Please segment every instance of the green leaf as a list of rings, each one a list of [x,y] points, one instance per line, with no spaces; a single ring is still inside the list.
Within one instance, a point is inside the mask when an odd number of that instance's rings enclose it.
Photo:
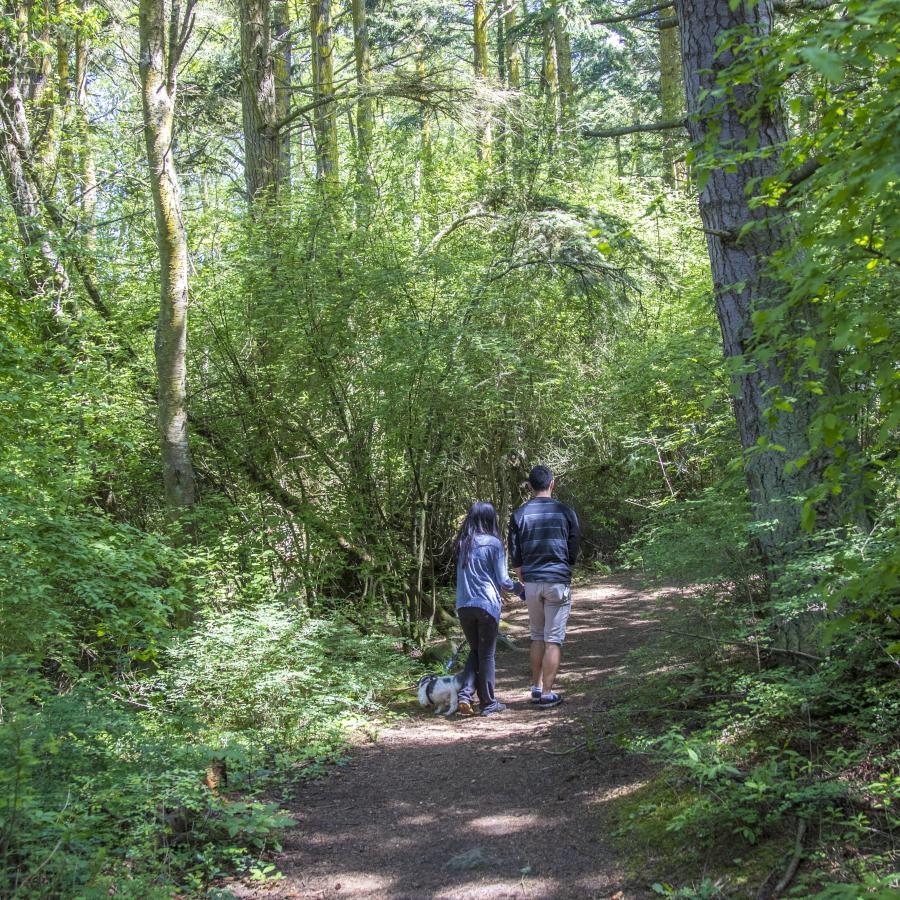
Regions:
[[[843,65],[840,57],[834,53],[819,47],[809,46],[801,49],[801,54],[808,63],[827,80],[834,82],[840,81],[843,76]]]

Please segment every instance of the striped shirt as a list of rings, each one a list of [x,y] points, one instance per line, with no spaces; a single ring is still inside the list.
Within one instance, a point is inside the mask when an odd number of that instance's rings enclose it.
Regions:
[[[523,580],[529,582],[570,583],[573,566],[577,558],[580,545],[580,529],[576,513],[564,504],[550,497],[534,497],[513,512],[510,520],[508,545],[513,568],[521,567]]]

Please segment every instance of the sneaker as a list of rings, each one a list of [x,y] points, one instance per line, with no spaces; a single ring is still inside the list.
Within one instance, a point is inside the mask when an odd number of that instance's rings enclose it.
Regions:
[[[476,714],[471,701],[466,699],[460,699],[458,705],[457,713],[462,716],[472,716]]]
[[[551,708],[562,704],[563,699],[559,694],[551,692],[546,694],[541,695],[538,705],[542,708]]]
[[[496,701],[484,709],[483,709],[480,715],[487,717],[505,711],[508,707],[504,704]]]
[[[537,704],[541,701],[542,692],[540,688],[533,686],[530,690],[530,702],[533,704]]]

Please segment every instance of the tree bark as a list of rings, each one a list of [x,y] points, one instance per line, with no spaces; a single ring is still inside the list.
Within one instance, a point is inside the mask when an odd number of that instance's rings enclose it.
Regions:
[[[30,132],[19,82],[19,48],[9,43],[7,35],[0,35],[0,164],[20,238],[24,249],[23,266],[30,292],[35,297],[43,297],[49,293],[53,310],[58,316],[62,311],[62,304],[69,290],[69,280],[64,267],[51,241],[49,232],[44,222],[39,186],[33,173],[32,148]]]
[[[658,32],[658,47],[660,70],[659,93],[663,120],[675,120],[684,116],[683,78],[682,80],[678,28],[662,29]],[[665,183],[673,187],[677,181],[675,171],[677,139],[674,134],[667,134],[663,137],[662,154],[662,175]],[[673,13],[673,7],[666,7],[660,14],[670,17]]]
[[[560,124],[562,131],[569,133],[574,123],[574,89],[573,84],[570,40],[566,26],[565,20],[558,7],[554,6],[552,11],[553,21],[553,32],[556,60],[556,67],[558,83]]]
[[[191,27],[190,5],[182,18],[179,0],[173,0],[166,15],[167,0],[139,0],[140,75],[142,91],[143,125],[160,261],[160,305],[155,344],[158,383],[159,427],[166,503],[175,515],[193,506],[196,499],[195,476],[189,447],[186,383],[188,287],[188,257],[178,178],[173,157],[174,119],[179,61]]]
[[[542,61],[540,82],[545,104],[545,116],[547,123],[555,129],[557,118],[558,81],[554,45],[554,31],[552,17],[552,10],[544,6],[543,10],[542,29]]]
[[[292,54],[291,25],[289,0],[275,0],[273,7],[274,66],[276,109],[276,121],[273,126],[279,133],[278,176],[278,192],[282,195],[290,191],[291,181],[291,140],[290,129],[279,124],[289,117],[291,109],[291,76]]]
[[[483,84],[487,82],[489,67],[486,0],[474,0],[473,15],[473,61],[475,78]],[[491,158],[492,132],[490,121],[486,119],[480,130],[478,146],[478,156],[481,161],[489,163]]]
[[[794,231],[780,211],[764,206],[751,207],[750,183],[773,176],[779,169],[777,153],[758,152],[732,166],[714,165],[706,170],[707,179],[700,190],[699,207],[706,234],[717,310],[726,358],[744,363],[734,379],[734,409],[745,457],[745,468],[758,531],[759,546],[773,572],[804,543],[799,504],[794,501],[818,480],[815,461],[795,471],[786,472],[786,463],[807,452],[806,437],[815,408],[812,395],[788,376],[785,359],[777,354],[764,364],[752,357],[753,313],[779,304],[784,288],[766,271],[770,259],[792,247]],[[718,79],[734,58],[732,49],[717,52],[721,35],[738,28],[763,38],[772,31],[773,16],[771,0],[733,4],[709,0],[676,0],[681,40],[690,138],[699,149],[710,139],[726,150],[743,151],[749,146],[759,151],[782,145],[788,137],[780,105],[758,104],[758,88],[754,83],[734,85],[727,102],[712,95]],[[771,411],[773,394],[796,398],[791,412]],[[745,225],[753,226],[741,235]]]
[[[252,204],[261,199],[265,202],[276,199],[283,179],[281,168],[282,142],[278,129],[273,126],[280,120],[279,116],[272,34],[272,12],[270,0],[239,0],[241,69],[241,100],[245,157],[245,178],[248,198]]]
[[[516,7],[514,3],[509,3],[504,14],[504,31],[503,50],[505,58],[505,66],[506,82],[510,90],[514,92],[520,92],[522,85],[521,63],[518,43],[514,36],[518,16]],[[511,139],[512,151],[520,149],[522,132],[521,123],[521,107],[518,97],[513,97],[510,102],[507,118],[507,131]]]
[[[331,0],[310,0],[310,28],[314,101],[325,101],[316,106],[314,114],[314,129],[316,138],[317,174],[318,179],[337,179],[339,172],[337,129],[335,103],[330,99],[334,97],[333,53],[333,30],[331,20]]]
[[[79,173],[78,201],[80,206],[85,238],[85,247],[91,254],[96,248],[96,225],[97,179],[89,112],[89,101],[87,87],[89,52],[89,43],[83,21],[76,30],[75,41],[75,127],[77,136]],[[82,0],[81,9],[85,10],[85,2]]]
[[[357,178],[360,188],[367,192],[370,185],[371,177],[369,165],[374,131],[374,112],[372,99],[369,95],[371,84],[371,57],[369,44],[365,0],[352,0],[352,10],[356,75],[358,98],[356,109],[357,151]]]

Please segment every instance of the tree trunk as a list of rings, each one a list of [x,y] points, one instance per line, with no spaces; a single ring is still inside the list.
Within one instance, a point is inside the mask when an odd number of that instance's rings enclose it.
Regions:
[[[771,257],[792,247],[794,230],[781,213],[766,206],[751,207],[750,183],[773,176],[779,169],[778,155],[758,152],[734,166],[708,168],[699,199],[701,217],[706,233],[717,310],[727,359],[744,361],[740,373],[734,376],[734,409],[745,457],[745,467],[762,551],[772,572],[804,543],[799,504],[794,500],[816,482],[818,466],[815,461],[795,471],[786,472],[786,464],[808,451],[806,438],[815,408],[813,395],[788,377],[784,358],[778,354],[765,363],[752,358],[753,313],[779,304],[784,288],[765,271]],[[716,52],[722,35],[736,28],[763,38],[770,33],[773,21],[772,0],[732,4],[709,0],[677,0],[690,136],[694,145],[701,149],[710,138],[726,150],[743,151],[749,146],[758,151],[782,145],[787,137],[784,116],[779,105],[759,102],[758,88],[754,83],[734,85],[728,102],[713,95],[719,75],[733,62],[733,51]],[[773,395],[796,398],[791,412],[772,411]],[[741,229],[750,223],[754,226],[742,236]],[[767,449],[775,444],[784,449]]]
[[[574,124],[574,90],[572,76],[571,47],[565,21],[557,6],[552,8],[553,24],[553,32],[556,60],[556,67],[558,83],[559,106],[561,130],[566,133],[570,132]]]
[[[79,179],[78,200],[80,205],[85,238],[85,247],[91,254],[96,248],[96,222],[97,180],[89,113],[89,102],[87,90],[89,47],[84,24],[80,23],[75,36],[75,123],[78,145],[79,167]],[[82,0],[81,10],[85,9],[84,0]]]
[[[505,59],[506,82],[511,91],[516,92],[521,91],[522,83],[521,63],[518,44],[514,35],[518,17],[515,3],[510,3],[504,14],[504,35],[503,48]],[[511,138],[512,149],[514,153],[521,147],[521,107],[518,97],[514,97],[510,102],[507,118],[507,131]]]
[[[542,50],[541,87],[545,103],[545,109],[544,113],[548,128],[555,130],[557,121],[557,109],[558,83],[554,45],[554,32],[552,16],[552,11],[544,6],[542,25]]]
[[[188,420],[186,398],[187,314],[188,300],[188,258],[178,179],[173,156],[173,130],[179,60],[187,35],[181,27],[181,10],[177,0],[172,0],[167,23],[166,0],[139,0],[140,61],[139,66],[142,90],[144,133],[153,201],[160,262],[160,309],[156,333],[155,350],[158,381],[159,422],[165,495],[168,506],[175,514],[194,505],[196,496],[195,479],[188,441]]]
[[[270,201],[276,199],[281,181],[280,162],[282,148],[280,134],[273,126],[277,123],[278,108],[273,48],[270,0],[239,0],[241,69],[241,100],[245,156],[245,178],[248,198],[251,204],[260,199]]]
[[[356,118],[357,142],[357,181],[361,190],[367,194],[371,183],[370,160],[374,130],[374,115],[373,102],[369,95],[371,84],[371,58],[368,37],[365,0],[352,0],[352,10],[357,89],[359,93]]]
[[[275,0],[273,7],[274,67],[276,110],[276,123],[283,123],[290,114],[291,100],[291,81],[292,47],[290,17],[290,9],[288,0]],[[279,127],[278,180],[278,192],[282,195],[290,191],[291,181],[291,142],[290,129],[286,127]]]
[[[339,170],[336,116],[335,103],[329,101],[334,95],[333,56],[333,31],[331,21],[331,0],[310,0],[310,26],[314,101],[326,101],[316,107],[314,115],[317,161],[317,178],[322,179],[337,179]]]
[[[427,105],[423,103],[420,109],[420,151],[416,156],[413,184],[414,198],[413,228],[414,232],[414,243],[417,254],[421,249],[422,235],[430,192],[432,166],[433,158],[430,120]],[[424,79],[426,70],[424,46],[419,42],[416,51],[416,74],[419,79]]]
[[[660,70],[659,95],[663,121],[673,120],[682,117],[684,113],[684,97],[679,44],[679,33],[677,28],[665,28],[658,31],[658,47]],[[677,135],[668,131],[663,133],[662,160],[662,176],[665,183],[673,187],[676,182],[675,164],[676,160]],[[674,16],[674,11],[671,6],[659,12],[660,18]]]
[[[24,250],[23,266],[30,290],[34,297],[41,297],[49,293],[53,310],[57,315],[61,314],[63,301],[69,290],[69,281],[64,266],[51,242],[49,232],[44,223],[40,192],[33,168],[31,137],[18,80],[17,59],[18,48],[8,44],[4,36],[0,35],[0,139],[0,163],[17,227]]]
[[[488,45],[486,0],[474,0],[473,17],[473,60],[475,79],[485,85],[488,77]],[[484,123],[481,127],[478,144],[478,156],[481,161],[489,164],[491,156],[492,132],[490,121],[486,118]]]

